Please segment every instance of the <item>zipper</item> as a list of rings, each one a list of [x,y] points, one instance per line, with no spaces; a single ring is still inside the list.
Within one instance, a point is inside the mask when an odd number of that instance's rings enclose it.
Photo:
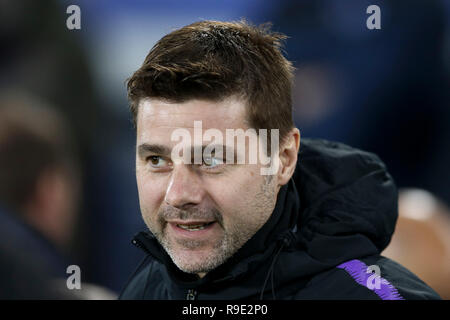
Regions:
[[[186,296],[186,300],[195,300],[197,295],[197,291],[193,289],[189,289]]]

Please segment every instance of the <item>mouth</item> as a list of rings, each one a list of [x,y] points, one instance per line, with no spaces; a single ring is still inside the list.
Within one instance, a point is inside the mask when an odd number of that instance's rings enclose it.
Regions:
[[[184,230],[191,231],[197,231],[202,230],[206,228],[214,223],[214,221],[210,222],[200,223],[193,223],[185,224],[187,223],[180,224],[182,223],[176,223],[175,225],[180,228]]]
[[[173,226],[189,231],[195,231],[202,230],[213,224],[216,221],[166,221]]]
[[[169,225],[170,225],[177,235],[191,238],[192,237],[203,237],[211,234],[211,232],[215,233],[217,231],[215,227],[218,221],[167,221]]]

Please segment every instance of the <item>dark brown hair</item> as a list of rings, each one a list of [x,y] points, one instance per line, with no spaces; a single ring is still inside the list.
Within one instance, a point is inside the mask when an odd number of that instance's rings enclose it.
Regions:
[[[193,99],[202,99],[218,101],[233,95],[243,99],[247,104],[247,121],[253,129],[280,129],[280,139],[285,138],[287,132],[293,127],[291,92],[293,73],[293,66],[281,53],[282,43],[286,36],[279,33],[271,32],[269,23],[256,28],[244,21],[236,22],[199,21],[174,31],[159,40],[147,56],[143,64],[128,80],[127,87],[133,119],[135,126],[139,102],[142,98],[153,97],[175,102],[181,102]]]

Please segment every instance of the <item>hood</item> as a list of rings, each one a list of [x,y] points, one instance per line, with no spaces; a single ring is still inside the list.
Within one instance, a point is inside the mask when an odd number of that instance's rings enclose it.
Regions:
[[[307,278],[352,259],[378,254],[388,245],[394,230],[397,217],[397,191],[393,180],[386,170],[385,166],[377,156],[339,143],[318,139],[302,138],[296,170],[290,182],[281,188],[277,199],[277,203],[272,215],[264,226],[230,259],[201,279],[182,272],[175,266],[165,251],[148,231],[137,234],[133,242],[166,266],[163,276],[171,283],[173,288],[212,288],[216,290],[226,282],[245,278],[245,284],[239,294],[242,297],[254,295],[259,291],[264,291],[269,275],[271,275],[272,288],[303,278]],[[236,299],[237,290],[231,296]]]
[[[302,205],[300,217],[298,225],[308,253],[313,257],[324,262],[355,258],[380,252],[387,247],[394,231],[398,213],[397,203],[398,199],[397,189],[393,180],[382,161],[375,154],[355,149],[343,144],[319,139],[303,139],[296,171],[293,176]]]

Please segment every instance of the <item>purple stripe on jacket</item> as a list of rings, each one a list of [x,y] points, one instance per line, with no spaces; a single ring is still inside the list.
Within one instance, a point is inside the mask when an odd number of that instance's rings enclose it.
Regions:
[[[371,290],[375,292],[382,300],[404,300],[395,287],[388,281],[380,276],[370,272],[368,272],[368,266],[360,260],[354,259],[341,264],[336,267],[342,269],[343,269],[350,274],[351,277],[359,284],[366,287]]]

